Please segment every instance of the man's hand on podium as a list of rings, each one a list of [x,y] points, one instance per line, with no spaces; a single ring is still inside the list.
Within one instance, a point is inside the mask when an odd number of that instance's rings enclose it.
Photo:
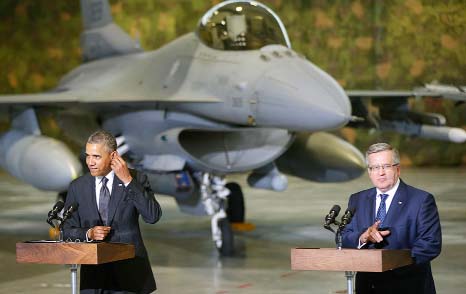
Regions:
[[[360,237],[359,239],[361,244],[365,244],[369,242],[374,243],[378,243],[382,242],[384,237],[389,235],[391,231],[387,230],[379,230],[380,221],[376,221],[373,225],[368,228]]]
[[[110,233],[111,227],[107,226],[96,226],[87,231],[87,236],[89,240],[101,241],[104,240],[109,233]]]

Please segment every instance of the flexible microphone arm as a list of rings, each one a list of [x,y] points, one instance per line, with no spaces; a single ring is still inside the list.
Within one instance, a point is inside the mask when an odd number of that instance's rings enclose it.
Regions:
[[[348,208],[345,212],[339,225],[339,229],[343,230],[346,226],[347,225],[350,223],[355,212],[355,208]]]

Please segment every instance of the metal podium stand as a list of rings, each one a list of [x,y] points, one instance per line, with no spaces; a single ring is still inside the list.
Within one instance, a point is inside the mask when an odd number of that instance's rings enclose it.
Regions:
[[[100,242],[101,243],[85,243],[63,242],[31,241],[27,242],[16,243],[16,259],[17,263],[61,264],[66,264],[70,265],[72,293],[77,294],[77,270],[79,264],[100,264],[127,259],[134,258],[135,254],[135,250],[134,245],[129,244]]]

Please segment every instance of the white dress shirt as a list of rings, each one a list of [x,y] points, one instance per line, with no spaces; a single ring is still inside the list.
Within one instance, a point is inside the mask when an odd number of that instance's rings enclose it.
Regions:
[[[95,194],[97,206],[98,210],[99,209],[100,191],[100,190],[102,186],[102,182],[103,176],[98,176],[96,177],[95,178]],[[115,174],[113,170],[112,170],[105,176],[108,180],[107,183],[107,187],[111,196]],[[89,235],[89,231],[93,228],[90,228],[86,233],[86,241],[89,242],[94,241],[88,237]],[[129,184],[124,184],[126,188],[130,184],[128,183]]]
[[[381,198],[380,194],[387,194],[389,195],[386,200],[385,202],[386,208],[386,213],[388,213],[389,208],[396,192],[400,183],[400,179],[398,179],[395,185],[389,190],[385,192],[380,191],[377,187],[376,189],[377,191],[376,200],[375,215],[377,215],[377,212],[381,202]]]
[[[95,189],[96,201],[98,209],[99,209],[100,191],[102,186],[102,182],[103,176],[99,176],[95,177]],[[108,180],[107,183],[107,187],[111,196],[114,178],[115,174],[113,170],[112,170],[105,176]]]

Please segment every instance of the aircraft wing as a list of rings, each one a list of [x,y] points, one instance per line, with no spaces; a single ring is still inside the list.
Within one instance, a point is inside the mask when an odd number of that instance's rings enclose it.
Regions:
[[[0,104],[31,104],[35,105],[44,104],[52,104],[84,103],[88,104],[95,103],[106,103],[110,102],[115,103],[155,102],[200,102],[209,103],[221,102],[223,101],[215,97],[191,97],[187,95],[172,95],[165,97],[152,97],[144,95],[128,95],[111,93],[111,95],[97,91],[82,91],[69,90],[65,91],[47,92],[42,93],[32,94],[4,95],[0,95]]]
[[[395,90],[390,91],[384,90],[347,90],[346,93],[350,98],[358,97],[362,97],[379,98],[392,97],[397,98],[395,97],[403,98],[410,97],[415,95],[413,91]]]
[[[37,104],[60,103],[76,103],[79,101],[79,97],[66,92],[52,92],[48,93],[29,94],[7,95],[0,95],[0,104]]]
[[[423,87],[419,87],[411,91],[398,90],[392,91],[364,90],[354,90],[346,91],[346,94],[350,97],[353,111],[353,121],[348,125],[356,127],[366,127],[398,132],[403,134],[453,142],[462,143],[466,141],[466,131],[461,128],[450,127],[446,125],[446,119],[442,114],[436,113],[427,113],[412,110],[408,100],[409,97],[430,97],[447,99],[455,101],[458,105],[466,102],[466,86],[454,86],[434,84],[427,84]]]
[[[401,90],[392,90],[388,91],[384,90],[349,90],[345,92],[350,98],[357,97],[385,98],[393,97],[391,98],[421,97],[436,97],[448,99],[458,101],[466,101],[466,86],[454,86],[435,84],[427,84],[423,87],[418,87],[411,91]]]

